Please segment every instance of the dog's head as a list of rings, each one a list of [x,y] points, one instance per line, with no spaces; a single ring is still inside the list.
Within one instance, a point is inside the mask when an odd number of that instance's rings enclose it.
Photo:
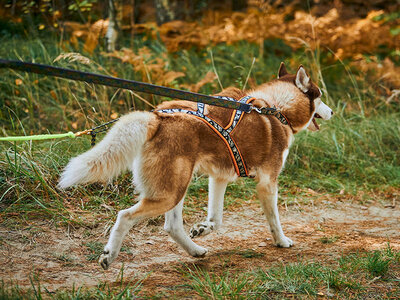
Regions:
[[[282,61],[278,73],[278,81],[287,82],[291,83],[299,90],[294,99],[291,100],[290,103],[286,103],[289,108],[284,111],[291,122],[292,119],[293,126],[295,131],[297,132],[303,129],[307,128],[312,131],[320,130],[315,118],[320,118],[324,120],[328,120],[332,117],[333,113],[332,109],[327,106],[321,99],[322,93],[319,87],[315,83],[314,84],[302,65],[297,70],[296,74],[289,74],[283,62]]]

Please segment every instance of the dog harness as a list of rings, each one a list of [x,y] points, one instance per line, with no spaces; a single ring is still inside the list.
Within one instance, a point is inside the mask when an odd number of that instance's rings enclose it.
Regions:
[[[208,116],[204,115],[204,110],[205,104],[198,102],[197,105],[197,111],[194,111],[182,109],[167,109],[157,110],[157,112],[168,113],[185,113],[193,116],[201,120],[205,123],[223,140],[227,147],[233,163],[236,173],[241,177],[248,177],[248,171],[245,162],[241,153],[235,141],[231,136],[232,132],[240,122],[245,112],[238,110],[234,110],[231,117],[230,121],[227,126],[223,127],[217,122]],[[237,101],[246,104],[255,99],[255,98],[250,96],[246,96]]]

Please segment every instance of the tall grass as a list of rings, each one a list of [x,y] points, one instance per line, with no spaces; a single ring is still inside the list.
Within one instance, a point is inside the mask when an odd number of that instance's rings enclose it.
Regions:
[[[400,112],[380,112],[368,118],[364,118],[356,114],[339,113],[328,123],[323,125],[319,133],[306,132],[299,134],[296,143],[292,148],[283,176],[282,180],[286,186],[295,185],[306,186],[319,191],[337,192],[344,190],[354,193],[358,190],[366,190],[391,186],[400,187],[399,151],[398,146],[400,142]]]
[[[304,64],[314,78],[322,81],[329,95],[326,100],[336,113],[333,119],[322,124],[322,129],[318,133],[303,132],[298,134],[280,180],[284,191],[293,187],[308,188],[323,192],[336,193],[343,190],[354,193],[358,190],[384,189],[389,187],[400,188],[399,150],[400,138],[400,116],[398,102],[382,106],[382,97],[371,90],[369,81],[356,70],[350,68],[347,62],[332,63],[323,52],[313,55],[306,49],[294,51],[281,40],[265,40],[262,52],[259,46],[244,41],[233,45],[220,44],[209,49],[191,49],[172,54],[167,52],[161,41],[150,39],[137,35],[133,42],[135,54],[146,46],[146,54],[142,64],[136,66],[106,55],[100,47],[90,56],[83,53],[90,61],[89,65],[79,59],[73,62],[61,59],[52,63],[61,53],[83,51],[51,36],[30,38],[17,36],[0,39],[0,57],[57,65],[155,83],[165,73],[171,71],[182,72],[186,75],[168,83],[172,87],[185,88],[200,81],[209,71],[216,70],[222,86],[254,86],[273,79],[281,61],[286,61],[290,70],[295,71],[300,63]],[[166,99],[98,86],[9,70],[0,70],[0,122],[2,135],[14,135],[78,131],[109,120],[129,111],[139,109],[147,109]],[[79,202],[79,209],[95,209],[90,200],[113,201],[128,206],[134,202],[128,176],[121,176],[111,188],[104,188],[98,185],[78,188],[66,193],[58,191],[55,186],[60,171],[69,158],[88,149],[89,141],[82,137],[71,142],[66,140],[40,142],[0,143],[0,209],[4,212],[22,212],[59,217],[64,220],[73,220],[70,210],[64,210],[67,202]],[[233,201],[238,198],[249,198],[255,189],[251,179],[229,186],[227,197]],[[215,81],[202,86],[200,92],[210,94],[220,91],[219,84]],[[199,185],[206,189],[205,179],[201,176],[189,191],[189,199],[198,197],[196,189]],[[131,45],[131,41],[126,41],[126,45]],[[161,75],[156,78],[156,71]]]

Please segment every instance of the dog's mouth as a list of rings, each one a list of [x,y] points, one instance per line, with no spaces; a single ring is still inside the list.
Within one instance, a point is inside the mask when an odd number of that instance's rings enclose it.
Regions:
[[[320,118],[318,119],[323,118],[318,114],[316,113],[314,116],[312,121],[317,130],[321,129],[320,128],[317,122],[316,123],[316,118]]]
[[[315,113],[315,115],[313,117],[312,121],[312,125],[308,127],[311,131],[318,131],[320,128],[317,122],[316,123],[316,118],[322,118],[319,114]]]

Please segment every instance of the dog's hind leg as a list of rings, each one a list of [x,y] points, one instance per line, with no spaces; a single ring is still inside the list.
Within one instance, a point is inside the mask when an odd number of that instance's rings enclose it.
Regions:
[[[119,253],[124,237],[132,227],[142,219],[159,215],[164,213],[173,207],[177,202],[171,201],[171,198],[160,198],[154,199],[148,198],[144,198],[135,205],[129,209],[121,210],[118,214],[117,220],[111,231],[109,239],[99,260],[100,265],[106,270]]]
[[[293,245],[293,241],[285,236],[281,226],[277,204],[278,194],[278,188],[276,179],[273,180],[267,175],[260,176],[260,181],[257,186],[257,190],[261,205],[269,223],[271,232],[275,245],[279,247],[290,247]]]
[[[191,228],[190,233],[190,237],[194,238],[195,237],[208,234],[217,229],[222,225],[223,210],[224,198],[225,190],[228,183],[225,179],[218,179],[211,177],[209,179],[209,193],[208,210],[207,221],[196,224]]]
[[[169,234],[173,240],[177,243],[188,253],[192,256],[197,257],[203,257],[207,253],[207,249],[199,246],[190,239],[186,234],[184,230],[183,224],[182,211],[184,199],[182,199],[174,208],[165,214],[165,223],[164,228]]]
[[[137,204],[130,208],[119,212],[116,223],[112,229],[109,240],[99,261],[102,267],[106,269],[118,254],[124,237],[132,226],[139,221],[145,218],[157,216],[166,213],[175,207],[184,196],[192,176],[194,162],[187,158],[183,157],[173,157],[169,160],[160,159],[160,155],[156,156],[152,155],[156,150],[148,151],[143,154],[143,156],[136,166],[138,175],[136,181],[141,189],[141,199]],[[173,225],[175,236],[180,236],[181,232],[180,228]],[[182,224],[181,212],[178,216]]]

